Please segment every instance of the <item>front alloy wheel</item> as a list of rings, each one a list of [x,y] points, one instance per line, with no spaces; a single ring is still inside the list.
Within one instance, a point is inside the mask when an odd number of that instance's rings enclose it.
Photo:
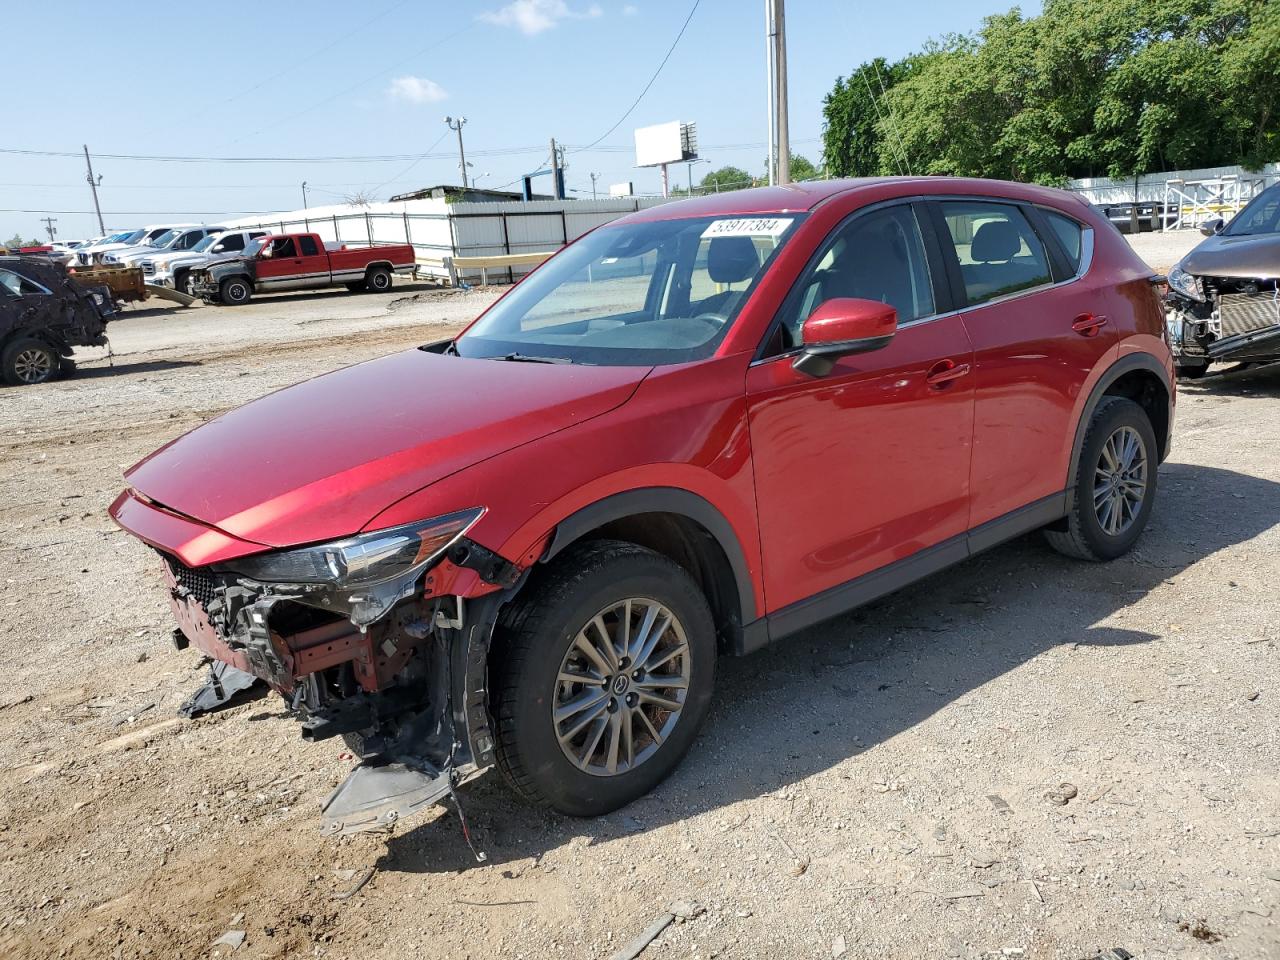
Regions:
[[[601,540],[571,546],[504,610],[491,662],[498,765],[510,785],[527,800],[575,816],[605,814],[644,795],[664,779],[687,753],[709,708],[716,655],[715,627],[706,599],[687,571],[665,556],[631,543]]]
[[[604,776],[627,772],[653,757],[679,721],[689,684],[690,666],[689,646],[682,624],[668,608],[653,600],[639,597],[625,599],[596,614],[576,635],[561,663],[552,713],[559,743],[567,758],[585,773]]]
[[[12,386],[31,385],[47,382],[56,375],[60,366],[60,359],[56,351],[48,344],[33,338],[23,338],[9,345],[4,351],[2,361],[2,368],[3,379]]]

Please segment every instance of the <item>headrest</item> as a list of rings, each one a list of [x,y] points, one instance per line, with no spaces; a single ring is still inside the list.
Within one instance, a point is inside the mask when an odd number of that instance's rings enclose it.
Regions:
[[[1021,246],[1021,238],[1016,228],[1007,221],[987,221],[979,227],[972,240],[970,254],[973,260],[979,262],[1008,261],[1016,255]]]
[[[731,283],[740,282],[751,278],[759,267],[759,260],[752,238],[744,236],[713,238],[709,243],[707,253],[707,269],[711,280],[717,283]]]

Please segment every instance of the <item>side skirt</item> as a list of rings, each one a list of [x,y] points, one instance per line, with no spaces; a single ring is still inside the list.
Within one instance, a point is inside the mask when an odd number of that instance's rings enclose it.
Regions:
[[[1067,512],[1067,491],[1051,495],[879,569],[778,610],[748,626],[743,632],[747,641],[740,652],[744,654],[823,621],[845,613],[1025,533],[1038,529],[1065,516]]]

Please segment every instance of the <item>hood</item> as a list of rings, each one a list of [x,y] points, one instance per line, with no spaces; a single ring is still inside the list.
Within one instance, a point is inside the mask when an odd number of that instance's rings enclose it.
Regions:
[[[1206,239],[1191,251],[1180,263],[1181,268],[1188,273],[1199,276],[1269,279],[1280,278],[1280,234],[1268,234],[1235,236],[1219,235]]]
[[[246,540],[277,547],[331,539],[355,533],[392,503],[457,471],[505,451],[608,412],[627,401],[651,367],[600,367],[469,359],[411,350],[334,372],[285,389],[220,416],[158,450],[125,472],[131,486],[155,503]],[[458,509],[484,504],[485,491],[477,490],[474,503],[457,504]]]
[[[207,268],[211,268],[227,264],[248,262],[248,258],[238,254],[221,254],[209,260],[203,266]]]

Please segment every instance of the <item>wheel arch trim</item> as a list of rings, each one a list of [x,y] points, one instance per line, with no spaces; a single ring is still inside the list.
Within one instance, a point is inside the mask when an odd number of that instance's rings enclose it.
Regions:
[[[751,569],[740,540],[732,525],[713,504],[698,494],[677,487],[647,487],[632,489],[607,496],[568,515],[556,525],[541,561],[547,562],[589,532],[608,523],[642,514],[663,513],[682,516],[707,530],[720,547],[728,562],[737,590],[741,623],[745,627],[758,619]]]
[[[1154,355],[1143,352],[1127,354],[1116,361],[1099,377],[1092,388],[1077,420],[1065,483],[1067,490],[1069,510],[1074,500],[1075,476],[1078,462],[1089,423],[1099,404],[1109,388],[1125,375],[1141,370],[1153,375],[1160,381],[1171,401],[1174,394],[1167,369]],[[1168,451],[1169,437],[1159,438]],[[1170,410],[1169,429],[1171,434],[1173,418]]]

